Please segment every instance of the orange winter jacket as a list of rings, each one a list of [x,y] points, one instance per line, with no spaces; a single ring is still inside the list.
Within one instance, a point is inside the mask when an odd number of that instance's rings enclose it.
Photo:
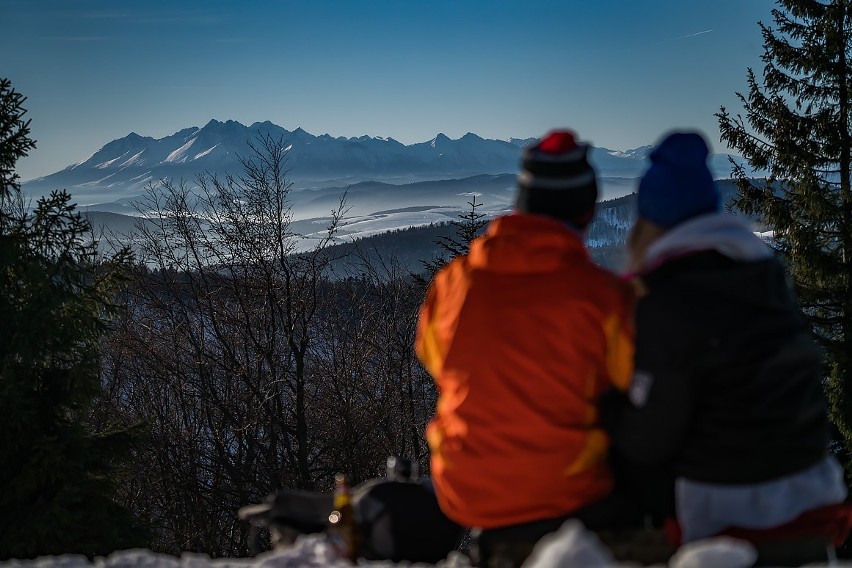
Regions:
[[[606,459],[609,440],[598,424],[597,398],[612,385],[626,390],[632,371],[633,342],[630,292],[615,276],[591,263],[580,235],[557,220],[542,216],[515,214],[493,220],[486,233],[471,244],[469,255],[455,259],[436,275],[420,312],[415,347],[418,356],[435,380],[440,393],[436,413],[426,432],[432,455],[432,475],[441,507],[454,521],[470,527],[495,528],[568,514],[609,494],[613,483]]]

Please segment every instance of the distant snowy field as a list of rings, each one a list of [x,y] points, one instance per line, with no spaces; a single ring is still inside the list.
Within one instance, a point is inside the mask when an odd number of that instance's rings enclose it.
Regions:
[[[341,568],[354,566],[349,560],[341,559],[328,541],[316,534],[300,538],[290,549],[263,553],[253,558],[237,559],[212,559],[204,555],[187,553],[178,558],[142,550],[119,551],[105,558],[98,557],[92,563],[80,555],[67,555],[23,561],[13,560],[0,563],[3,568],[266,568],[318,568],[322,567]],[[580,523],[568,521],[558,532],[543,539],[523,568],[632,568],[640,565],[615,562],[608,552]],[[727,538],[714,538],[684,546],[671,558],[668,568],[747,568],[754,564],[756,557],[754,549],[746,543]],[[467,558],[459,553],[451,553],[448,559],[437,564],[435,568],[470,568]],[[361,560],[357,566],[372,567],[426,567],[432,565],[385,562],[368,562]],[[835,562],[829,566],[852,568],[852,562]]]

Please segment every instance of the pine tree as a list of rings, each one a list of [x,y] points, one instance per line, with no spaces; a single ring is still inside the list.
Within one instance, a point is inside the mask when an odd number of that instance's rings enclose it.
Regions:
[[[482,206],[481,202],[477,203],[475,194],[468,203],[470,210],[458,216],[460,220],[450,222],[456,229],[456,236],[440,236],[436,242],[443,254],[435,258],[421,262],[426,272],[426,276],[415,275],[415,279],[422,284],[428,284],[437,272],[453,258],[467,254],[471,243],[481,232],[488,222],[485,218],[486,214],[478,212],[477,208]]]
[[[772,12],[774,27],[759,22],[764,44],[762,85],[750,68],[747,77],[748,90],[745,94],[737,93],[746,115],[731,116],[723,106],[717,114],[723,141],[743,155],[753,169],[769,172],[766,179],[750,179],[742,167],[733,168],[738,189],[733,207],[767,224],[774,232],[773,244],[785,259],[802,306],[826,352],[828,364],[826,386],[833,421],[842,435],[849,467],[852,447],[852,266],[852,189],[850,185],[850,158],[852,154],[852,132],[850,128],[850,89],[852,82],[850,47],[852,40],[852,1],[781,0]]]
[[[146,544],[129,511],[112,501],[121,456],[126,456],[140,430],[116,427],[96,434],[88,424],[94,401],[100,392],[99,342],[129,254],[125,250],[105,261],[99,260],[90,225],[75,209],[67,192],[56,192],[38,201],[33,211],[27,209],[15,169],[16,162],[34,148],[22,105],[25,100],[6,79],[0,79],[0,284],[0,416],[4,417],[0,434],[0,560],[62,553],[105,554],[117,549]]]

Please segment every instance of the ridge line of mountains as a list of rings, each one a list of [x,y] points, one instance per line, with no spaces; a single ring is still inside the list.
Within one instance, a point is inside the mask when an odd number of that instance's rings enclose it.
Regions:
[[[82,204],[110,201],[140,193],[147,184],[164,178],[192,180],[200,172],[239,173],[239,157],[251,155],[249,144],[266,135],[289,146],[287,168],[296,189],[337,186],[367,181],[382,181],[401,184],[429,180],[465,178],[482,174],[517,173],[522,148],[535,138],[487,139],[470,132],[455,140],[441,134],[428,141],[407,145],[390,138],[364,136],[347,138],[310,134],[301,128],[291,131],[267,121],[245,125],[233,120],[223,122],[212,120],[202,127],[185,128],[159,139],[133,133],[107,143],[88,157],[57,172],[23,182],[24,189],[31,195],[43,195],[54,189],[67,189]],[[589,158],[602,178],[636,178],[644,170],[650,145],[624,151],[595,147],[590,148]],[[709,163],[716,177],[728,177],[731,169],[727,154],[713,154]]]

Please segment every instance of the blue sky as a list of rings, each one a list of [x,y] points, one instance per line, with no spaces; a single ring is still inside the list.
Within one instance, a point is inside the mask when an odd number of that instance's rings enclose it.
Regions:
[[[454,139],[470,131],[489,138],[540,136],[552,127],[571,127],[592,144],[622,150],[649,144],[670,128],[697,128],[705,132],[715,151],[722,151],[714,114],[720,105],[740,109],[734,93],[745,89],[746,67],[760,69],[761,39],[757,21],[771,22],[771,0],[117,0],[0,0],[0,70],[25,97],[37,149],[18,165],[23,180],[51,173],[82,159],[109,141],[133,132],[159,138],[189,126],[202,126],[211,119],[251,122],[268,120],[292,130],[299,126],[313,134],[386,136],[408,144],[431,139],[440,131]]]

